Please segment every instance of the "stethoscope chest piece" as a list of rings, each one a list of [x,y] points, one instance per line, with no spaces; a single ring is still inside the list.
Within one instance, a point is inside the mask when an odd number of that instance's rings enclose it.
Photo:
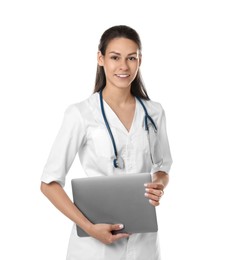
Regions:
[[[113,161],[114,167],[117,168],[124,169],[124,159],[123,161],[122,157],[118,157],[119,158],[115,158]]]

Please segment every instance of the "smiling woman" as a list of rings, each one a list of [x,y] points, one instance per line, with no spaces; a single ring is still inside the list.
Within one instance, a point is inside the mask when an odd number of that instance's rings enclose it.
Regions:
[[[115,91],[115,88],[131,88],[131,83],[135,78],[138,72],[141,61],[141,57],[139,53],[140,52],[139,48],[137,44],[131,40],[124,38],[116,38],[111,40],[108,45],[105,54],[102,54],[99,50],[98,55],[98,62],[99,66],[103,66],[106,78],[106,88],[113,88],[112,91]]]
[[[141,98],[148,100],[149,98],[146,91],[145,87],[142,81],[139,69],[141,62],[141,51],[142,47],[140,38],[137,32],[133,29],[129,27],[125,26],[115,26],[106,30],[101,37],[100,42],[98,48],[98,61],[95,86],[94,92],[98,92],[105,87],[106,83],[106,76],[105,72],[104,59],[107,58],[115,60],[117,62],[116,66],[120,66],[122,64],[119,62],[124,62],[125,70],[127,65],[129,65],[130,61],[134,62],[136,67],[136,71],[135,78],[132,79],[130,90],[133,96],[138,96]],[[128,73],[121,71],[121,75],[128,75]],[[115,72],[119,74],[119,71]],[[120,44],[116,43],[122,43]]]
[[[115,26],[105,31],[101,38],[97,58],[97,71],[94,92],[88,99],[70,106],[66,110],[63,123],[55,141],[41,178],[41,190],[60,211],[74,222],[67,253],[67,260],[79,259],[86,260],[94,259],[111,260],[127,259],[136,260],[142,259],[155,260],[160,260],[160,251],[158,245],[158,237],[157,232],[132,234],[120,233],[114,235],[113,231],[123,229],[123,223],[91,223],[73,203],[64,190],[66,176],[77,154],[87,176],[107,176],[123,174],[139,174],[147,172],[152,173],[152,182],[145,185],[145,198],[153,207],[158,206],[169,179],[168,175],[172,162],[166,130],[165,115],[163,108],[159,103],[150,101],[140,75],[141,55],[141,44],[139,36],[136,31],[127,26]],[[90,237],[83,239],[76,234],[76,225],[82,228]],[[160,164],[153,162],[152,157],[159,158]],[[146,123],[149,118],[150,124]],[[149,135],[151,140],[148,142]],[[108,137],[106,129],[109,133]]]

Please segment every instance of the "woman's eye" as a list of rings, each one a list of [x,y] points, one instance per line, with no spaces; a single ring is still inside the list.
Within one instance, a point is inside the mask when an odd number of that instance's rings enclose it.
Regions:
[[[131,61],[134,61],[138,58],[134,57],[129,57],[130,62]]]
[[[111,56],[111,59],[116,60],[120,59],[119,58],[118,56]]]

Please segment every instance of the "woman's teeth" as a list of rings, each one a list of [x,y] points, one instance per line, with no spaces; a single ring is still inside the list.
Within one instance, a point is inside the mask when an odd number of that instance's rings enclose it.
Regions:
[[[125,78],[129,76],[130,75],[122,74],[117,74],[118,77]]]

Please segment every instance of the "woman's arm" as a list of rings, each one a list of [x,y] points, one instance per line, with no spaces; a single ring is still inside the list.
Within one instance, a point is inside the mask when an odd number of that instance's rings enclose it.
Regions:
[[[75,223],[82,227],[85,231],[89,229],[91,229],[90,228],[92,224],[78,209],[70,199],[62,187],[58,183],[54,182],[47,184],[43,182],[41,184],[41,190],[44,195],[51,201],[54,206],[58,209],[66,216]]]
[[[106,244],[110,244],[119,239],[130,236],[127,234],[122,234],[112,235],[111,231],[122,229],[124,227],[120,224],[115,225],[103,224],[92,224],[81,212],[74,204],[70,199],[64,190],[61,185],[56,182],[51,182],[53,183],[47,184],[41,181],[41,190],[44,195],[51,201],[54,206],[75,223],[80,226],[83,230],[91,236],[97,239]]]
[[[149,201],[153,206],[157,206],[161,203],[159,202],[164,192],[164,190],[167,185],[168,185],[169,181],[169,175],[165,172],[161,171],[157,171],[159,172],[154,173],[152,183],[148,183],[145,185],[146,189],[145,188],[146,192],[145,195],[149,200]]]

